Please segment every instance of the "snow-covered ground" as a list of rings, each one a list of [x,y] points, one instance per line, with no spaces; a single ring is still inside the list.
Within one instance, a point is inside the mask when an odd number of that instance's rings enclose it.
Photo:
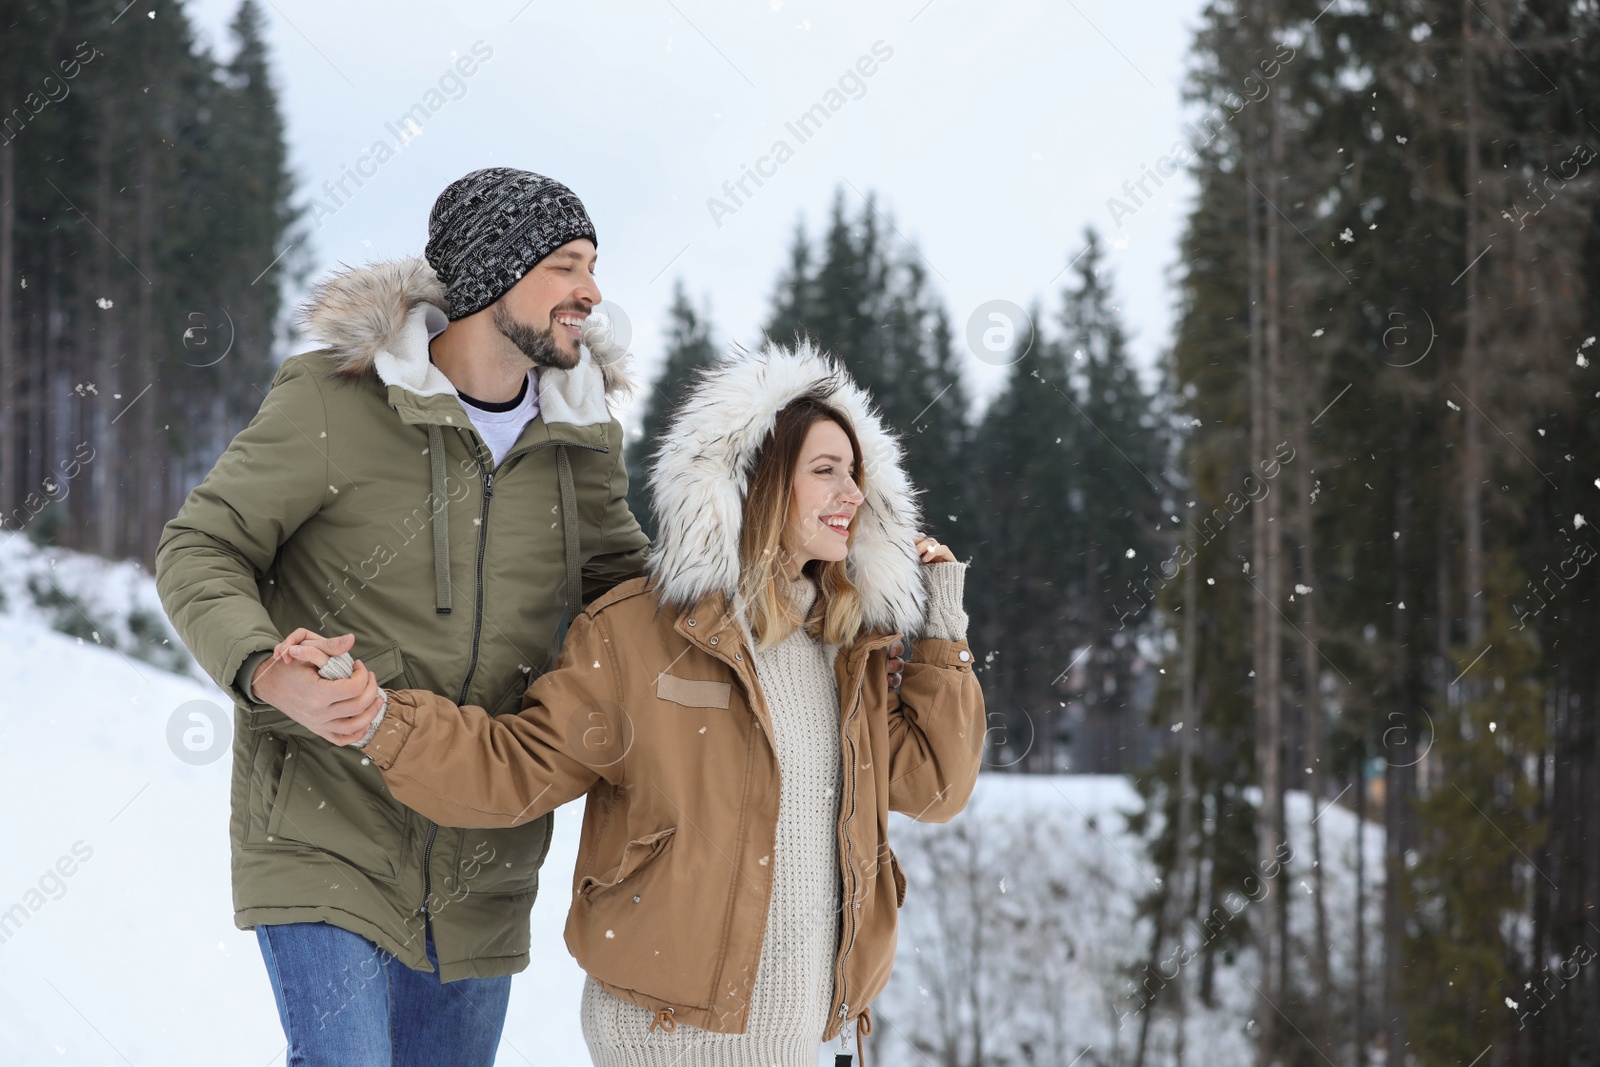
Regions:
[[[946,826],[927,826],[894,817],[890,838],[909,879],[895,977],[875,1008],[880,1063],[906,1067],[924,1063],[977,1062],[972,1051],[981,1042],[984,1064],[1076,1063],[1083,1067],[1130,1063],[1148,1016],[1146,1064],[1171,1064],[1177,1031],[1169,979],[1197,982],[1202,944],[1215,937],[1201,921],[1185,925],[1186,956],[1172,937],[1159,950],[1154,978],[1144,969],[1150,961],[1151,923],[1137,914],[1138,901],[1157,887],[1159,874],[1139,837],[1127,831],[1127,816],[1143,807],[1131,781],[1123,777],[986,775],[964,815]],[[1344,808],[1325,806],[1317,816],[1304,792],[1286,797],[1292,864],[1220,894],[1233,924],[1250,924],[1271,895],[1288,891],[1293,967],[1304,976],[1313,926],[1310,825],[1315,816],[1322,838],[1332,974],[1340,990],[1351,985],[1356,819]],[[1244,950],[1230,962],[1219,952],[1212,1007],[1191,1002],[1184,1030],[1188,1063],[1247,1066],[1255,1061],[1248,1025],[1256,1009],[1256,957]],[[1376,937],[1381,911],[1382,829],[1370,825],[1365,834],[1370,975],[1377,969]],[[1151,1010],[1135,991],[1142,986],[1158,993]]]
[[[233,928],[228,880],[228,722],[225,698],[175,651],[148,577],[133,566],[37,548],[15,535],[0,536],[0,807],[12,819],[0,883],[0,1062],[9,1066],[280,1064],[285,1045],[253,934]],[[1134,919],[1135,900],[1156,873],[1122,816],[1140,803],[1128,780],[1111,777],[984,777],[970,810],[949,826],[924,827],[896,817],[890,833],[910,881],[895,979],[877,1006],[873,1063],[910,1066],[928,1061],[911,1044],[933,1045],[963,1017],[949,1006],[964,973],[949,957],[967,948],[962,908],[1009,938],[989,937],[982,981],[985,1028],[995,1034],[1028,1032],[1089,1064],[1115,1062],[1130,1049],[1138,1018],[1117,1019],[1130,1004],[1126,969],[1147,952],[1148,930]],[[565,886],[576,855],[579,810],[561,811],[532,928],[535,966],[515,979],[500,1064],[581,1065],[588,1062],[577,1020],[582,975],[564,948]],[[1188,1042],[1208,1064],[1246,1063],[1249,957],[1218,972],[1218,1008],[1190,1017]],[[1337,807],[1323,813],[1333,921],[1347,922],[1355,820]],[[1289,811],[1297,843],[1311,814],[1305,796],[1292,795]],[[1163,1015],[1151,1031],[1153,1051],[1171,1045],[1171,1020]],[[1294,924],[1306,929],[1305,889],[1294,885]],[[1368,829],[1369,871],[1380,871],[1381,839]],[[1348,929],[1335,926],[1333,942],[1348,945]],[[1039,1062],[1057,1062],[1054,1052],[1038,1047]]]

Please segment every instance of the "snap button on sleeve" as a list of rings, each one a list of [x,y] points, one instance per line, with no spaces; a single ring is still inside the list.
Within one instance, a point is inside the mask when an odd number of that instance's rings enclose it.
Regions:
[[[959,651],[959,659],[964,662],[968,661],[971,657],[969,652],[965,650]]]

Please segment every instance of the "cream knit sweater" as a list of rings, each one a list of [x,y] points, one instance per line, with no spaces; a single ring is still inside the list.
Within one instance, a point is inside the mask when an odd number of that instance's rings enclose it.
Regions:
[[[781,782],[771,901],[757,972],[751,985],[748,1023],[745,1034],[716,1034],[680,1023],[674,1031],[648,1031],[654,1013],[609,994],[589,979],[582,998],[582,1028],[596,1067],[815,1067],[833,999],[833,971],[838,945],[842,895],[836,829],[841,802],[840,706],[832,666],[837,649],[798,631],[777,646],[752,654],[758,678],[770,711]],[[930,566],[931,590],[926,635],[949,640],[964,639],[967,619],[961,604],[966,563],[944,563]],[[818,589],[808,581],[802,583],[796,603],[803,617],[815,601]]]

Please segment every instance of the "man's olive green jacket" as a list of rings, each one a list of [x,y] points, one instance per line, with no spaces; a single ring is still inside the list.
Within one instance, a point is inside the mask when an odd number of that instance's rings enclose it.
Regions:
[[[443,980],[513,974],[528,964],[529,916],[550,834],[549,816],[513,829],[461,830],[437,826],[398,803],[360,750],[329,745],[252,695],[247,681],[273,645],[300,625],[326,636],[354,633],[354,652],[387,688],[419,688],[499,714],[516,713],[531,679],[554,664],[564,615],[644,570],[648,542],[629,510],[621,428],[608,409],[608,396],[631,387],[620,361],[602,362],[588,349],[572,371],[540,370],[540,413],[498,465],[468,419],[455,389],[428,358],[428,341],[446,323],[442,285],[421,259],[349,270],[319,287],[307,314],[308,326],[328,347],[285,360],[254,421],[239,434],[163,533],[157,556],[157,586],[167,614],[200,664],[236,700],[230,830],[237,925],[324,921],[366,937],[414,969],[431,970],[424,949],[424,912],[431,922]]]

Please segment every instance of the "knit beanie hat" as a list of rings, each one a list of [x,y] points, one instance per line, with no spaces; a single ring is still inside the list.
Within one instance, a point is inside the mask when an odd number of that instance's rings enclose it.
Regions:
[[[598,244],[594,228],[579,198],[563,184],[541,175],[513,168],[497,167],[476,170],[450,184],[439,196],[430,214],[426,258],[446,287],[449,320],[456,320],[484,309],[515,285],[531,268],[562,244],[585,237]]]

